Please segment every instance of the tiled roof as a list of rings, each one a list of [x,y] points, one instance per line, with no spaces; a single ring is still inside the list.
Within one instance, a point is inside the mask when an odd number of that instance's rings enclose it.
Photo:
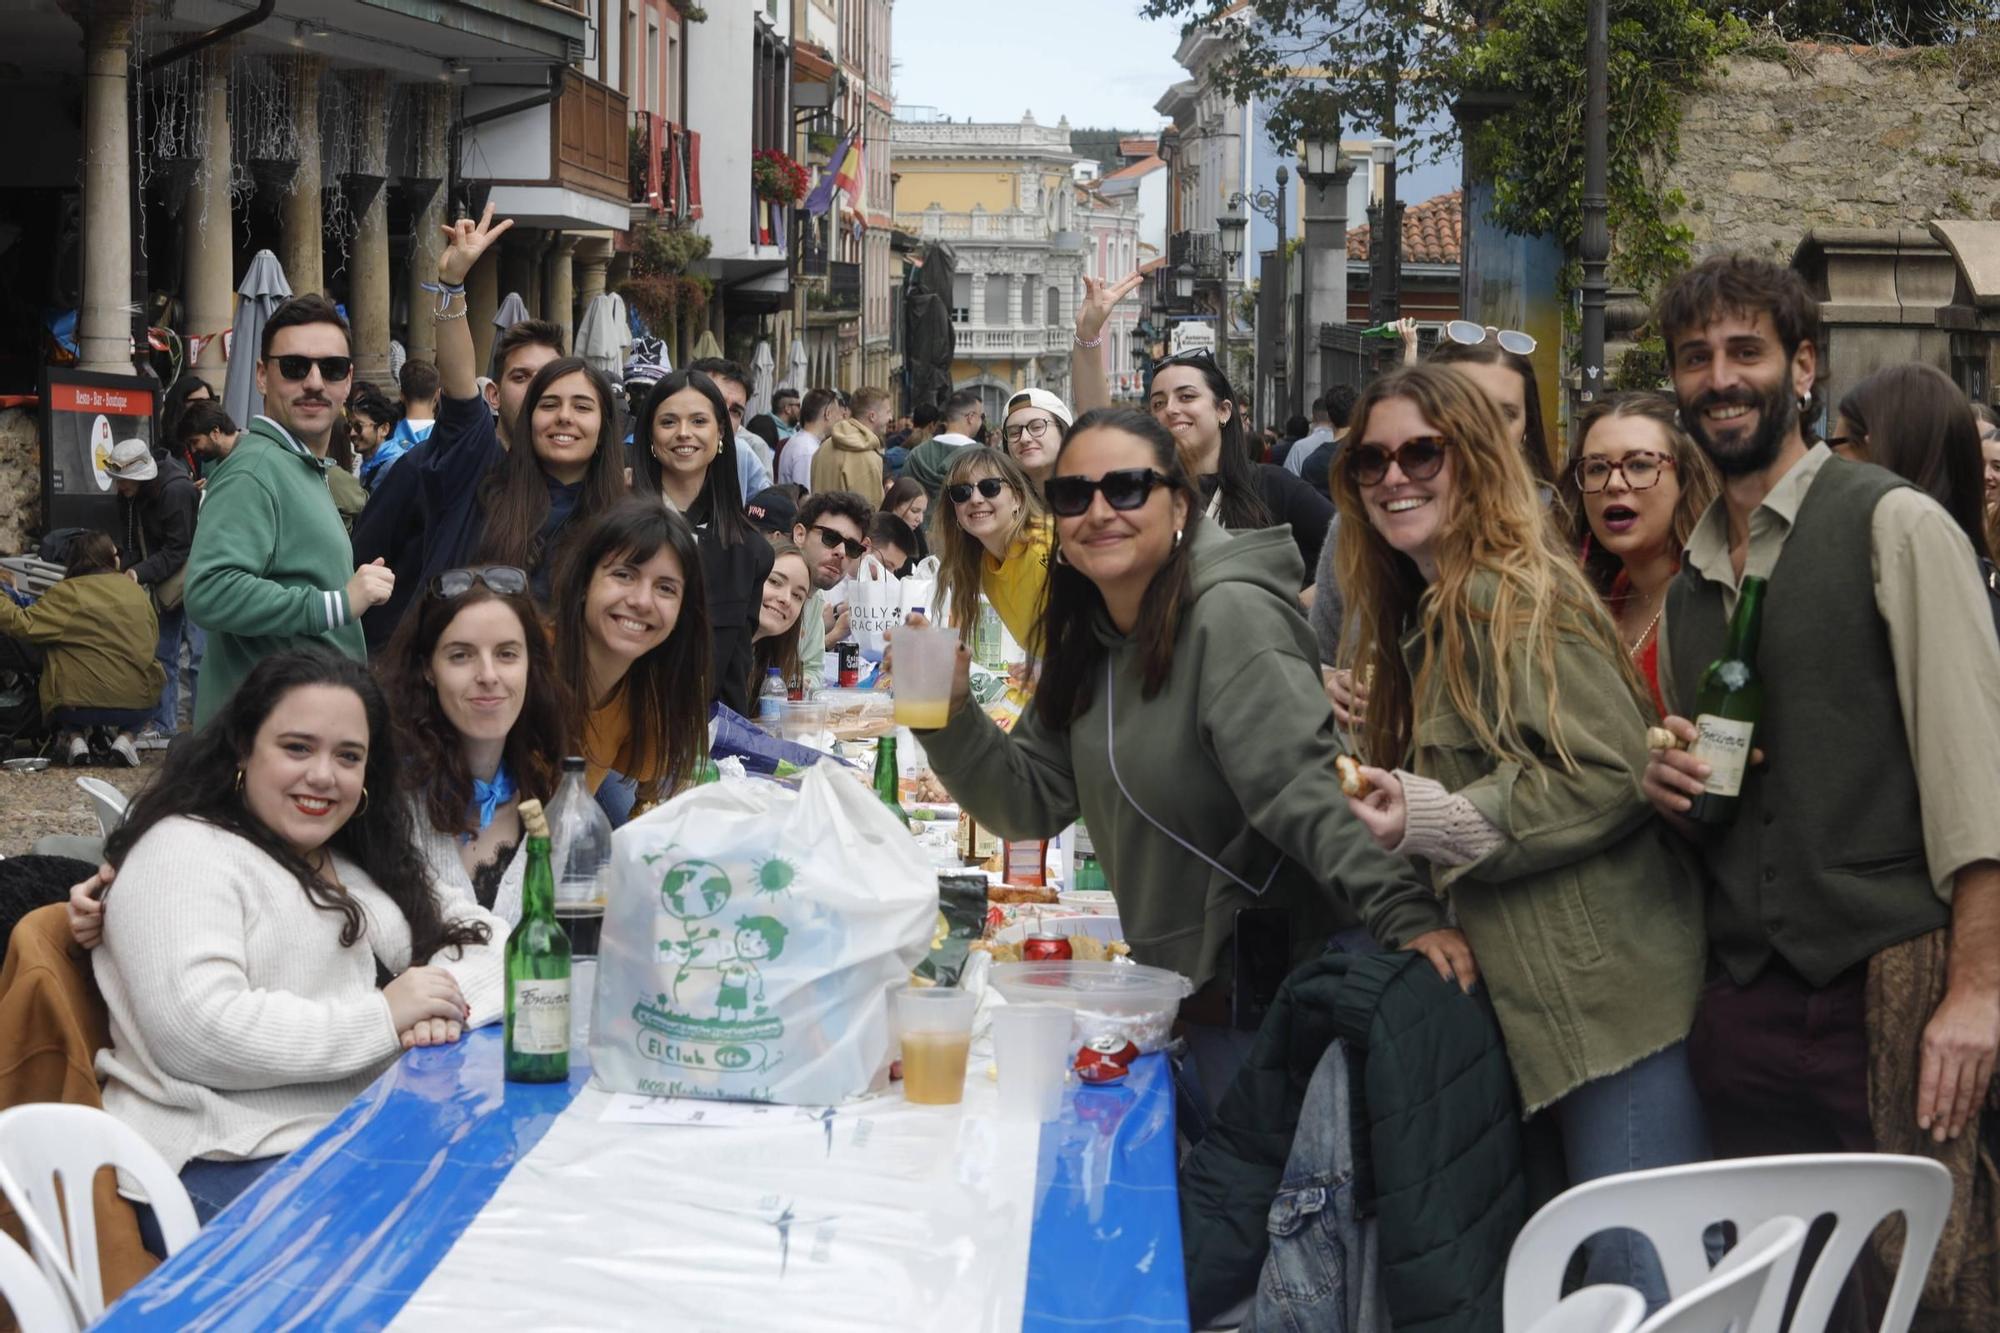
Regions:
[[[1462,254],[1462,192],[1455,190],[1403,209],[1402,258],[1405,263],[1459,264]],[[1369,254],[1370,227],[1363,225],[1349,230],[1347,237],[1348,257],[1352,260],[1366,260]]]
[[[1158,149],[1158,137],[1154,136],[1130,136],[1119,139],[1118,150],[1122,156],[1140,158],[1155,155]]]
[[[1164,167],[1165,163],[1158,156],[1149,156],[1139,161],[1126,165],[1102,178],[1106,180],[1116,180],[1140,177],[1149,174],[1153,171]]]

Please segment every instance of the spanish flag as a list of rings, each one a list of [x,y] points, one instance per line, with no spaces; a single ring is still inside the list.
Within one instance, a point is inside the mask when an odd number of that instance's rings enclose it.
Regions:
[[[858,209],[861,205],[863,174],[863,142],[857,138],[851,141],[849,151],[835,167],[835,186],[847,194],[851,207]]]

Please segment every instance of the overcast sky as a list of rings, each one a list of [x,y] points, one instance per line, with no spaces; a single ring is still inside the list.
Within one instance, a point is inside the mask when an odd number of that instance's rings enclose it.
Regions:
[[[1186,76],[1172,58],[1179,41],[1179,21],[1140,18],[1141,0],[1016,0],[990,6],[967,0],[898,0],[893,9],[893,50],[897,99],[904,105],[931,106],[957,120],[1014,121],[1031,109],[1039,123],[1052,125],[1065,114],[1074,128],[1154,129],[1163,122],[1152,106],[1175,81]]]

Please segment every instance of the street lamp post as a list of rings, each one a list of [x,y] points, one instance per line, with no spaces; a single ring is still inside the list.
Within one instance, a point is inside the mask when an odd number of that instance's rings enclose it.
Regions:
[[[1260,189],[1249,194],[1239,191],[1233,192],[1227,201],[1227,208],[1234,209],[1246,206],[1274,223],[1277,229],[1276,266],[1276,279],[1279,310],[1289,313],[1289,300],[1286,285],[1285,227],[1286,221],[1286,191],[1290,172],[1281,164],[1276,171],[1276,192]],[[1276,346],[1279,352],[1279,364],[1274,370],[1274,379],[1282,383],[1287,379],[1284,364],[1289,348],[1289,341],[1284,335],[1284,316],[1281,316]]]
[[[1222,288],[1222,307],[1217,331],[1219,362],[1226,378],[1231,373],[1229,329],[1233,308],[1232,291],[1235,268],[1244,251],[1247,218],[1237,213],[1231,213],[1217,219],[1223,263]]]
[[[1594,403],[1603,389],[1606,331],[1605,327],[1606,273],[1609,251],[1607,180],[1608,130],[1608,0],[1589,0],[1586,45],[1585,171],[1579,253],[1581,268],[1581,402]]]
[[[1345,243],[1346,189],[1353,167],[1344,165],[1337,119],[1331,133],[1315,133],[1301,140],[1299,176],[1308,189],[1304,196],[1304,222],[1300,250],[1301,317],[1296,332],[1296,361],[1299,371],[1293,391],[1301,401],[1292,411],[1306,416],[1305,400],[1318,397],[1326,388],[1318,368],[1311,359],[1316,350],[1318,330],[1323,323],[1346,323]],[[1312,259],[1316,251],[1325,256],[1328,272],[1315,276]]]
[[[1371,142],[1371,157],[1374,164],[1382,169],[1382,196],[1370,210],[1372,223],[1370,245],[1371,275],[1370,319],[1373,324],[1391,323],[1399,317],[1400,298],[1401,230],[1402,206],[1397,197],[1397,145],[1393,139],[1381,138]]]

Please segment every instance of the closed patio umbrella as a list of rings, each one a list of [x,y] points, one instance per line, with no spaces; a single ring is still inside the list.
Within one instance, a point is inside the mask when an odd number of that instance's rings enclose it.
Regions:
[[[253,258],[238,289],[239,297],[231,334],[223,400],[224,407],[234,422],[244,426],[263,411],[263,394],[257,390],[255,372],[262,336],[271,313],[293,294],[278,258],[268,249],[259,251]]]

